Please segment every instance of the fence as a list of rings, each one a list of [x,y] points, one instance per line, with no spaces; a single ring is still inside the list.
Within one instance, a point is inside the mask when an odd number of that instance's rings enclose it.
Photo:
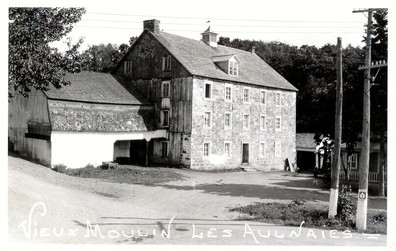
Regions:
[[[378,173],[370,172],[369,171],[368,178],[369,182],[378,182]],[[359,172],[357,171],[351,171],[350,176],[349,174],[350,180],[354,181],[354,180],[358,181],[359,179]],[[346,179],[345,172],[341,171],[340,174],[340,179]],[[385,182],[387,182],[387,174],[385,171]]]

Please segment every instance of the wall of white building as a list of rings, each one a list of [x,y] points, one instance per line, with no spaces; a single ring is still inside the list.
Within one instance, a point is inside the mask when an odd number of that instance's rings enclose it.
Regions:
[[[114,143],[118,140],[139,140],[166,137],[166,130],[156,130],[158,131],[146,132],[114,133],[84,132],[60,132],[54,131],[51,135],[52,165],[63,164],[70,168],[80,168],[85,167],[88,163],[96,166],[100,165],[105,161],[112,161],[114,156]]]

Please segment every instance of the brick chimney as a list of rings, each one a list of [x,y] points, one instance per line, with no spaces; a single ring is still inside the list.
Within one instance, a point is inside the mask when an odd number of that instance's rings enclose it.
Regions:
[[[155,19],[151,19],[153,20],[147,20],[143,21],[143,28],[148,30],[154,33],[158,33],[160,30],[160,26],[159,28],[160,21]]]
[[[251,51],[252,54],[255,54],[255,46],[252,46]]]

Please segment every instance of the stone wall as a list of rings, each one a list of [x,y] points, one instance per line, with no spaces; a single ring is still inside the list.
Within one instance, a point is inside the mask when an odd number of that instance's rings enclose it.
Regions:
[[[271,89],[259,86],[247,85],[236,83],[230,83],[219,81],[209,80],[212,84],[212,99],[204,99],[204,85],[207,80],[203,78],[194,78],[193,83],[192,120],[191,149],[194,149],[191,154],[191,168],[196,169],[230,169],[240,167],[242,162],[242,143],[249,143],[249,162],[248,166],[263,170],[283,170],[285,158],[288,158],[290,164],[295,163],[296,153],[296,93],[291,91],[286,91]],[[232,112],[232,126],[229,130],[224,128],[224,120],[225,112]],[[211,128],[204,128],[204,112],[212,112],[212,123]],[[226,102],[225,100],[225,84],[232,84],[232,102]],[[210,143],[211,152],[209,157],[203,157],[203,145],[205,142]],[[231,142],[231,157],[224,156],[224,142]],[[243,129],[243,114],[250,114],[250,119],[249,129]],[[243,88],[249,88],[250,96],[250,102],[247,103],[243,102]],[[281,131],[275,131],[275,117],[280,115],[282,122],[282,126]],[[260,115],[266,115],[266,130],[260,130]],[[266,90],[266,105],[260,104],[260,90]],[[260,143],[266,143],[266,156],[262,157],[259,153]],[[281,146],[281,152],[279,157],[275,155],[275,142],[280,142]],[[280,92],[281,98],[281,106],[275,106],[275,94]]]

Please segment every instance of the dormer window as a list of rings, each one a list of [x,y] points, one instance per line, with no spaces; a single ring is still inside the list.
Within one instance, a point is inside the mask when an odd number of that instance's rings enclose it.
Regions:
[[[240,61],[236,55],[232,54],[228,55],[224,55],[214,56],[213,58],[213,62],[228,75],[238,77],[239,75],[239,67]]]
[[[239,68],[238,70],[239,67],[238,62],[233,61],[229,61],[229,75],[234,76],[238,76],[238,72]]]

